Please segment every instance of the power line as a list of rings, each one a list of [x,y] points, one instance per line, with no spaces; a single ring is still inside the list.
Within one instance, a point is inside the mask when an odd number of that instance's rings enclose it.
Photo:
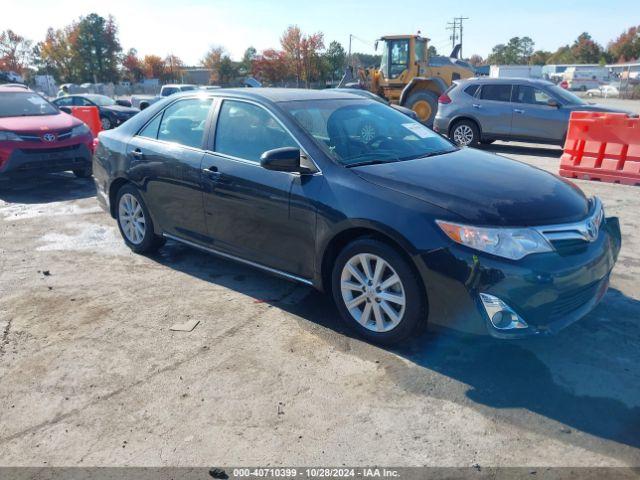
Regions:
[[[469,17],[454,17],[452,22],[448,22],[446,29],[453,31],[449,38],[451,41],[452,49],[454,49],[459,38],[460,48],[459,56],[462,57],[463,30],[463,21],[469,19]]]

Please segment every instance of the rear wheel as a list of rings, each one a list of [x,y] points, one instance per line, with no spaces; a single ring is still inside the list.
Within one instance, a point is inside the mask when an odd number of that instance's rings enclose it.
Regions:
[[[118,225],[122,236],[127,246],[136,253],[149,253],[155,251],[165,243],[165,239],[155,234],[152,220],[141,196],[137,189],[133,185],[127,184],[118,190],[117,199],[117,215]]]
[[[332,275],[332,289],[334,300],[344,321],[366,339],[379,344],[394,344],[406,339],[426,325],[426,297],[416,274],[407,260],[392,247],[380,241],[369,238],[363,238],[348,245],[338,256],[334,265]]]
[[[454,124],[451,130],[450,138],[459,146],[477,146],[480,140],[480,136],[478,127],[473,121],[467,120],[460,120]]]
[[[416,114],[421,122],[429,126],[433,124],[434,119],[437,112],[438,104],[438,96],[433,92],[428,90],[424,90],[411,94],[405,103],[404,106],[413,110]]]

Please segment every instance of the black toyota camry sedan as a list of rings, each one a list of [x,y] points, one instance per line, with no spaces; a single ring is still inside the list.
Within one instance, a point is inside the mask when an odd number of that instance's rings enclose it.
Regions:
[[[100,134],[93,165],[99,201],[117,221],[125,243],[138,254],[155,250],[168,238],[330,292],[344,320],[368,340],[388,344],[402,341],[429,323],[504,338],[550,334],[588,314],[603,296],[622,241],[616,217],[606,218],[599,199],[586,197],[576,185],[539,169],[481,151],[458,147],[414,120],[381,103],[346,92],[279,89],[222,89],[174,95],[144,110],[122,126]]]

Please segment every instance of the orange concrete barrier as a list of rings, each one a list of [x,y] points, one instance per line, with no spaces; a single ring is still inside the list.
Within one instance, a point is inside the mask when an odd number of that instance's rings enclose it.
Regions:
[[[84,122],[90,129],[96,138],[98,134],[102,129],[102,127],[99,115],[99,111],[97,107],[93,106],[74,106],[76,107],[71,107],[72,115],[77,118]]]
[[[568,131],[560,166],[560,175],[565,177],[634,185],[640,185],[640,118],[631,118],[623,113],[582,112],[571,113]]]

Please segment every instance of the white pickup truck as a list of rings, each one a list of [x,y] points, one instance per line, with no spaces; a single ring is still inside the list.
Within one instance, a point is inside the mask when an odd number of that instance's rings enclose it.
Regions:
[[[133,95],[131,98],[131,106],[143,110],[152,104],[162,99],[163,98],[177,93],[196,89],[197,87],[191,84],[168,84],[161,87],[160,94],[155,96],[151,95]]]

